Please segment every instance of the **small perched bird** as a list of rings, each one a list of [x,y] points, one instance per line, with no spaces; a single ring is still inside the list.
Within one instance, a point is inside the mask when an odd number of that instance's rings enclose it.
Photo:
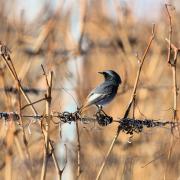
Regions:
[[[106,105],[112,101],[116,95],[117,93],[118,88],[121,83],[121,79],[120,77],[115,71],[111,70],[105,70],[107,71],[99,72],[99,73],[103,75],[105,79],[104,82],[91,91],[82,107],[81,108],[81,112],[86,108],[92,105],[95,105],[102,108],[102,106]]]

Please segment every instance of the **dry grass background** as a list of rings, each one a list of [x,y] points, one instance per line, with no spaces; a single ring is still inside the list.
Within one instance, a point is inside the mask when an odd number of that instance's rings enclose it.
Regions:
[[[124,7],[116,2],[116,21],[107,16],[108,8],[103,1],[94,1],[88,6],[84,0],[80,2],[81,33],[81,38],[79,42],[74,41],[71,31],[71,25],[76,26],[75,22],[71,24],[71,9],[61,14],[62,4],[58,7],[56,13],[43,20],[43,16],[48,15],[48,4],[40,12],[38,18],[30,24],[26,23],[23,17],[9,20],[7,11],[5,7],[10,4],[0,0],[0,41],[8,46],[11,51],[11,57],[22,85],[29,88],[35,88],[39,90],[37,94],[28,93],[32,102],[45,97],[46,83],[41,66],[42,63],[46,72],[53,71],[52,111],[71,111],[76,108],[65,97],[72,98],[62,89],[68,81],[67,92],[74,95],[80,106],[90,90],[98,84],[103,79],[96,73],[105,69],[113,69],[121,75],[123,83],[115,100],[103,110],[116,119],[123,116],[129,102],[139,64],[139,57],[142,57],[151,34],[152,23],[137,20],[129,7]],[[132,143],[128,143],[129,135],[121,133],[118,139],[104,169],[101,179],[115,179],[134,180],[143,179],[147,180],[156,179],[177,180],[180,176],[179,150],[180,146],[178,133],[175,132],[173,136],[170,128],[157,128],[153,129],[145,129],[142,133],[133,135]],[[155,38],[145,60],[142,70],[136,96],[136,104],[134,117],[142,119],[147,118],[165,121],[173,119],[173,85],[171,68],[167,61],[168,45],[165,40],[168,36],[168,17],[164,6],[162,6],[160,17],[156,23]],[[0,179],[29,179],[32,175],[33,179],[40,179],[44,149],[44,142],[38,122],[30,125],[31,135],[28,130],[29,118],[23,118],[32,165],[27,157],[25,145],[23,141],[22,130],[19,125],[9,122],[5,125],[4,121],[0,121]],[[79,129],[81,149],[80,155],[81,159],[81,174],[79,179],[95,179],[98,171],[116,131],[117,123],[113,123],[105,128],[92,123],[85,125],[79,122]],[[63,179],[70,179],[68,168],[72,170],[72,179],[76,179],[77,163],[77,148],[75,126],[72,122],[74,128],[67,128],[66,132],[62,125],[62,133],[75,136],[73,140],[61,139],[59,125],[51,122],[50,139],[54,141],[54,147],[63,148],[63,146],[56,146],[61,142],[66,144],[68,161],[69,165],[65,168],[66,174]],[[0,60],[0,104],[1,112],[18,111],[18,95],[4,90],[5,87],[17,88],[16,84],[2,60]],[[172,42],[180,48],[180,29],[179,12],[170,8],[173,29]],[[52,158],[50,156],[47,166],[47,174],[46,179],[55,179],[57,175]],[[34,106],[40,114],[45,113],[45,100]],[[180,63],[177,59],[177,85],[179,89]],[[168,153],[172,137],[174,137],[171,156],[168,160]],[[32,115],[31,108],[22,109],[22,114]],[[142,167],[153,159],[157,159],[145,167]],[[92,114],[95,109],[91,108],[87,113]],[[27,103],[22,96],[22,105]],[[32,167],[32,171],[28,177],[28,170]],[[16,129],[20,130],[18,134],[13,134]],[[64,161],[59,161],[61,168]],[[7,164],[11,160],[10,169]],[[178,98],[177,109],[180,105]],[[62,151],[56,150],[57,154]],[[179,110],[176,115],[179,117]]]

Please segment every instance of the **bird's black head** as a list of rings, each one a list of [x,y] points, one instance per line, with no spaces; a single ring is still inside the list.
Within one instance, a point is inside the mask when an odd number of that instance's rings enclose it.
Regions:
[[[105,80],[112,80],[113,81],[118,85],[122,82],[120,77],[115,71],[111,70],[105,70],[107,71],[99,72],[99,73],[104,75]]]

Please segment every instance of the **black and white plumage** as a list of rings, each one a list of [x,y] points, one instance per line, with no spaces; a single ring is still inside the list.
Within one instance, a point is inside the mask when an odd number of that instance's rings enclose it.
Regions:
[[[118,88],[121,83],[121,79],[120,77],[115,71],[111,70],[105,70],[107,71],[99,72],[99,73],[103,75],[105,79],[104,82],[91,91],[86,100],[86,101],[82,107],[83,110],[84,108],[92,105],[101,106],[107,105],[109,103],[113,100],[117,93]]]

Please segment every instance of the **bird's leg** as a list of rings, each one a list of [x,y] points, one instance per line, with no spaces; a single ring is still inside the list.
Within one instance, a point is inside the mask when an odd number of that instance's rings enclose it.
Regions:
[[[103,109],[103,106],[99,105],[96,105],[98,109],[99,114],[101,112],[106,116],[108,116]]]
[[[98,110],[97,112],[101,112],[102,108],[102,106],[97,105],[95,106],[99,109]]]
[[[102,108],[101,111],[102,112],[103,112],[105,116],[108,116]]]

